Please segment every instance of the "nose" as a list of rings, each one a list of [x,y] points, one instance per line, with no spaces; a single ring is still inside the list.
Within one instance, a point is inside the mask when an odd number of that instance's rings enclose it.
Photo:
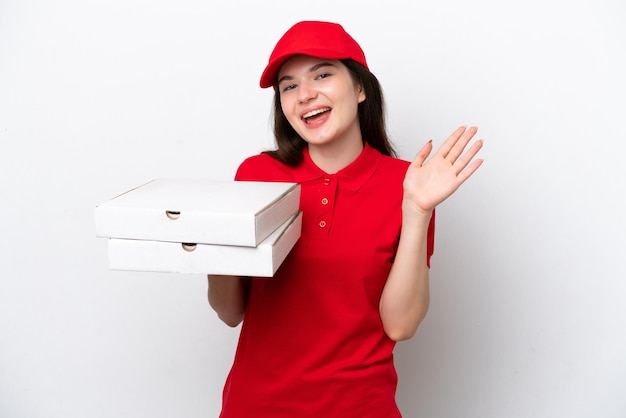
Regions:
[[[301,82],[298,88],[298,99],[300,103],[304,103],[309,101],[309,100],[313,99],[317,96],[317,92],[308,80],[303,82]]]

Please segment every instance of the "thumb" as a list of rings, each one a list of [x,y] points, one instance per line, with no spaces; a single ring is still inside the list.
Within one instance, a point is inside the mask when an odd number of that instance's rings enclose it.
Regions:
[[[432,139],[431,139],[419,150],[411,165],[418,167],[421,167],[429,155],[432,150],[433,146],[432,143]]]

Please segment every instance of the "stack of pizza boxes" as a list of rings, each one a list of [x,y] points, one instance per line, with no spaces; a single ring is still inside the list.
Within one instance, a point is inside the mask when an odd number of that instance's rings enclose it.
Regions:
[[[96,206],[95,211],[96,236],[108,239],[108,261],[110,270],[118,270],[272,277],[299,238],[301,232],[300,187],[297,183],[230,181],[194,179],[156,179]]]

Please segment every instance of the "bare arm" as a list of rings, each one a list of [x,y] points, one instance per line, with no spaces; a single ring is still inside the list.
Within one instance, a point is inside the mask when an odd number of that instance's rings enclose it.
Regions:
[[[379,309],[385,331],[390,338],[396,341],[408,339],[413,336],[427,312],[429,304],[429,270],[427,264],[427,231],[432,212],[436,206],[455,192],[482,164],[482,159],[473,159],[482,146],[482,141],[477,141],[464,153],[465,148],[476,133],[477,129],[460,127],[447,139],[428,161],[426,161],[432,150],[432,142],[427,143],[420,151],[408,169],[404,181],[404,196],[402,205],[403,221],[399,245],[394,263],[382,293]]]
[[[240,324],[243,319],[246,306],[249,284],[250,279],[242,277],[215,275],[208,275],[208,300],[210,305],[216,312],[219,318],[229,326],[234,327]]]
[[[383,291],[380,302],[380,313],[385,331],[390,338],[396,341],[405,340],[412,337],[426,314],[429,306],[429,269],[427,265],[427,235],[430,218],[430,213],[408,213],[410,209],[403,209],[403,221],[399,245],[393,265]],[[402,206],[410,206],[409,202],[404,202]]]

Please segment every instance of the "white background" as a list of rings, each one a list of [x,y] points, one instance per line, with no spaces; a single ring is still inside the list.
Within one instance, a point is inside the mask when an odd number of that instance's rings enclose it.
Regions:
[[[402,157],[409,160],[430,137],[438,144],[459,124],[478,125],[485,142],[483,167],[459,192],[439,207],[436,250],[432,270],[432,309],[414,339],[397,345],[398,401],[406,417],[451,418],[621,418],[626,416],[626,294],[624,190],[626,7],[622,0],[434,1],[297,1],[101,0],[0,0],[0,416],[4,418],[131,417],[217,417],[222,386],[233,356],[238,331],[220,323],[206,301],[205,276],[108,271],[105,239],[94,237],[93,210],[97,204],[156,177],[231,178],[240,160],[273,145],[269,123],[272,91],[258,89],[258,79],[275,41],[296,21],[306,19],[337,20],[359,41],[386,92],[390,130]]]

